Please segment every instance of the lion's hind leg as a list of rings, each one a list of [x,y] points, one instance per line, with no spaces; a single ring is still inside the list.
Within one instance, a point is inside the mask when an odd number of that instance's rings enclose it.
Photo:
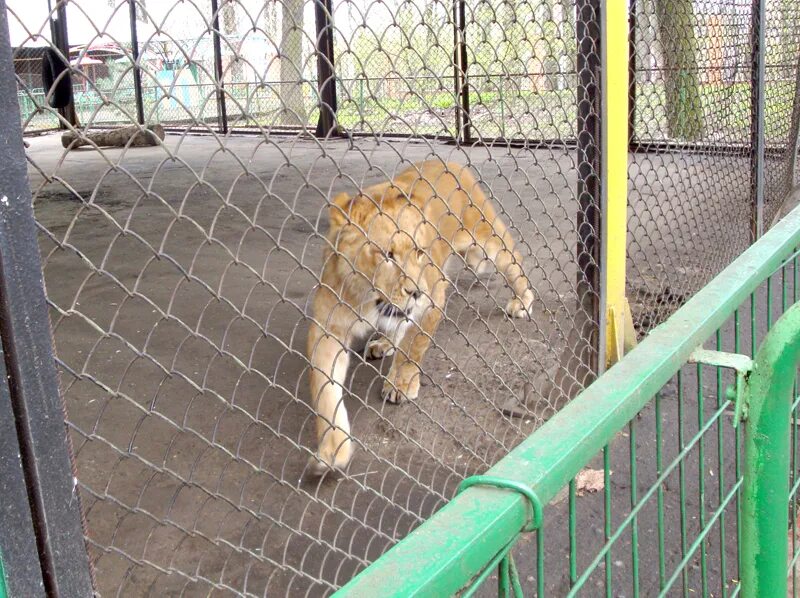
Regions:
[[[505,309],[510,317],[521,318],[528,317],[534,298],[529,281],[522,267],[523,262],[521,254],[516,250],[512,236],[503,223],[494,213],[487,200],[484,205],[484,212],[480,220],[474,218],[471,228],[465,222],[465,228],[456,234],[454,241],[456,251],[462,255],[470,268],[479,274],[489,260],[494,263],[495,268],[504,276],[513,293],[513,297],[508,302]]]

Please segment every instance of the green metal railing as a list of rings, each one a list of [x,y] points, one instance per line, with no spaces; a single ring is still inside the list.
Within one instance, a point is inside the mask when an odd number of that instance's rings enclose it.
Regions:
[[[747,385],[746,398],[748,405],[743,501],[742,583],[745,596],[787,596],[787,534],[780,523],[786,519],[790,501],[789,472],[791,437],[789,432],[798,363],[800,363],[800,303],[795,303],[778,321],[757,353]]]
[[[5,574],[2,557],[0,553],[0,598],[7,598],[6,582],[5,578]]]
[[[800,547],[795,547],[798,475],[798,435],[790,420],[798,422],[795,373],[800,352],[800,306],[797,301],[800,208],[792,212],[572,402],[482,476],[466,480],[456,498],[339,591],[340,596],[440,596],[486,592],[486,579],[495,578],[499,595],[620,595],[786,596],[788,547],[792,549],[791,588],[797,595],[794,570]],[[596,498],[582,495],[578,472],[595,462],[602,471],[603,488]]]

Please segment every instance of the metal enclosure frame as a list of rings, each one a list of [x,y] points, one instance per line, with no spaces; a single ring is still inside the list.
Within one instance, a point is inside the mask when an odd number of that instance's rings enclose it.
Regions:
[[[85,543],[77,484],[70,461],[71,453],[58,382],[28,179],[10,44],[5,0],[0,0],[0,96],[6,105],[0,116],[0,213],[0,330],[4,359],[0,387],[1,420],[6,426],[14,420],[17,433],[9,438],[3,430],[4,443],[0,445],[4,483],[11,484],[23,474],[25,485],[13,492],[8,487],[3,494],[9,509],[2,515],[10,527],[2,526],[5,537],[11,539],[10,548],[0,539],[12,593],[25,588],[18,595],[35,595],[40,587],[50,596],[91,596],[93,586]],[[30,542],[34,537],[39,556],[32,559]],[[19,464],[13,459],[14,439],[18,444]],[[31,511],[26,510],[20,494],[24,489]]]

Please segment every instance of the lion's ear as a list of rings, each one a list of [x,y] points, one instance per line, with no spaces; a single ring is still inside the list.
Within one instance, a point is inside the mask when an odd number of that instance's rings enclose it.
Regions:
[[[351,198],[345,191],[335,196],[330,204],[329,213],[330,222],[332,227],[339,227],[345,225],[348,219],[348,214],[350,206]]]

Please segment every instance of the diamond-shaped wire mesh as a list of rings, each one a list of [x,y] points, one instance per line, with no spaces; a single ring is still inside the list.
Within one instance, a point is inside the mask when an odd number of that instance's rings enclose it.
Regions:
[[[798,62],[800,51],[800,7],[790,2],[767,3],[765,37],[766,44],[765,77],[765,128],[766,150],[765,191],[765,224],[770,226],[781,213],[784,201],[795,185],[794,176],[796,162],[798,131],[800,124],[800,84]]]
[[[342,128],[353,133],[374,136],[391,133],[413,136],[438,136],[451,137],[455,134],[453,112],[457,107],[453,9],[452,4],[435,0],[425,3],[409,1],[391,3],[338,0],[333,5],[335,60],[340,99],[337,121]]]
[[[162,123],[165,139],[152,147],[63,147],[58,135],[29,138],[28,161],[54,337],[87,525],[87,542],[101,595],[217,593],[221,595],[330,594],[446,502],[462,478],[485,470],[551,415],[590,378],[597,343],[597,105],[599,23],[595,2],[339,0],[326,8],[300,0],[72,0],[67,5],[69,57],[80,134],[137,122],[136,68],[145,124]],[[749,233],[749,4],[731,0],[713,35],[696,35],[698,66],[680,66],[680,56],[665,62],[657,10],[645,1],[636,5],[637,103],[634,136],[651,150],[631,157],[630,300],[645,330],[745,247]],[[13,0],[8,7],[25,132],[74,127],[49,106],[36,73],[25,61],[52,45],[47,11]],[[671,120],[694,127],[664,108],[685,99],[665,72],[701,73],[703,127],[690,140],[673,135]],[[368,347],[371,357],[394,348],[395,356],[371,361],[363,342],[387,321],[436,316],[441,322]],[[342,393],[318,424],[329,458],[344,471],[318,478],[316,411],[322,393]],[[329,134],[315,135],[330,108],[323,65],[332,63],[336,81],[336,120]],[[432,164],[422,173],[379,192],[372,188],[424,160]],[[695,5],[693,26],[711,28],[717,4]],[[672,142],[702,142],[723,147],[703,154],[674,148]],[[417,382],[403,381],[392,370],[405,356]],[[516,296],[528,313],[509,319],[505,307]],[[346,466],[344,406],[354,449]],[[407,395],[400,406],[382,401],[382,394]],[[395,231],[395,245],[380,236],[382,223]],[[343,269],[338,280],[322,274],[336,262]],[[444,216],[440,200],[465,207]],[[486,195],[475,223],[465,215]],[[314,297],[327,294],[333,301],[314,308]],[[447,217],[456,218],[461,234],[448,230]],[[412,236],[420,254],[406,254]],[[325,361],[321,343],[336,356]]]
[[[631,107],[632,136],[635,149],[629,169],[630,207],[628,265],[628,292],[633,304],[635,324],[643,333],[669,315],[748,245],[755,198],[753,117],[754,31],[753,3],[740,1],[641,0],[632,4],[632,48],[634,101]],[[765,151],[764,228],[768,228],[792,190],[797,129],[791,118],[800,105],[796,100],[799,40],[792,16],[798,11],[792,3],[769,2],[766,16]]]

